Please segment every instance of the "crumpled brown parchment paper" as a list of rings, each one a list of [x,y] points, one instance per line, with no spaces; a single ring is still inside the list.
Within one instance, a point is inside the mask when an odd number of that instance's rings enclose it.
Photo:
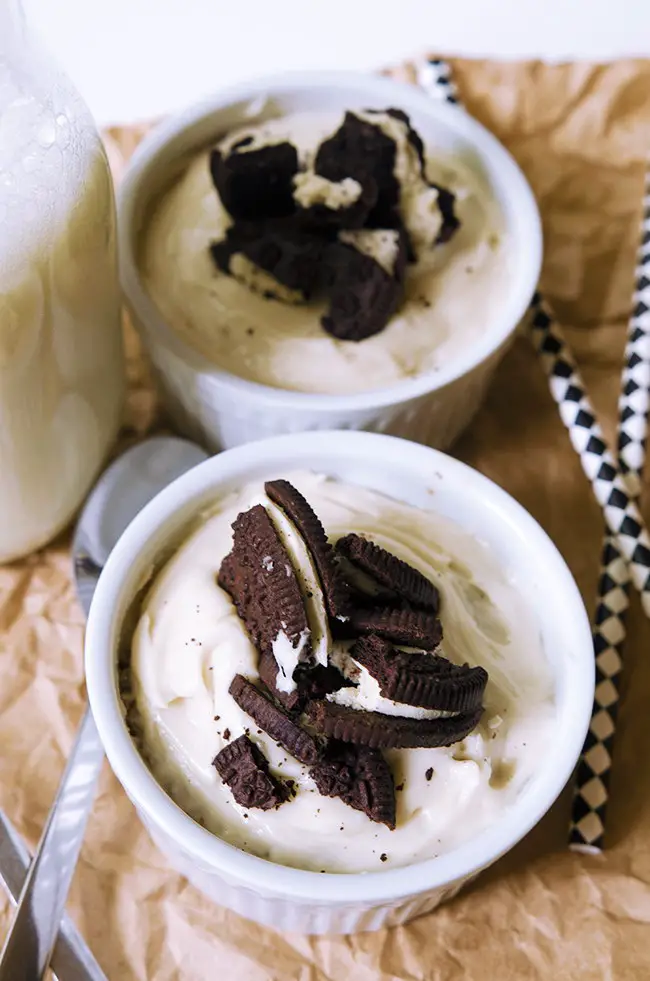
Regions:
[[[650,977],[650,631],[635,600],[631,620],[609,816],[609,850],[600,857],[571,855],[565,847],[570,798],[566,792],[550,813],[518,847],[451,903],[403,928],[353,937],[315,938],[273,933],[211,904],[165,864],[106,765],[68,907],[111,981],[185,981],[298,979],[305,981],[449,981],[459,979],[507,981],[597,979],[621,981]],[[574,346],[591,393],[612,434],[638,234],[645,158],[650,148],[650,61],[624,61],[605,66],[454,61],[453,67],[465,105],[507,145],[526,172],[541,205],[547,242],[543,285]],[[0,802],[33,848],[51,802],[84,704],[82,657],[83,622],[70,579],[67,534],[42,552],[0,570]],[[453,452],[504,487],[528,508],[561,548],[591,609],[596,583],[602,526],[599,511],[562,426],[531,347],[520,338],[499,369],[484,407]],[[127,327],[130,385],[123,442],[164,425],[135,339]],[[106,141],[117,174],[142,131],[113,129]],[[10,905],[0,896],[0,932],[6,928]],[[409,66],[396,73],[412,79]]]

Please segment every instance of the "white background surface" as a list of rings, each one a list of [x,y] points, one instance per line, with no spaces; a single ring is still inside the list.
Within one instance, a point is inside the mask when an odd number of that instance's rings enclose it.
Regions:
[[[172,110],[219,87],[260,74],[287,69],[334,68],[372,69],[394,63],[427,50],[479,56],[606,59],[622,55],[650,55],[650,0],[23,0],[27,15],[82,92],[100,124],[135,121]]]

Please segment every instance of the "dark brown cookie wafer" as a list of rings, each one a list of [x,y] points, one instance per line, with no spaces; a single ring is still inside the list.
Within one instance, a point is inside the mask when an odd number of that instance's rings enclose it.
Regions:
[[[389,272],[374,258],[350,244],[339,242],[328,251],[329,277],[328,295],[330,301],[327,313],[321,318],[321,324],[328,333],[341,340],[352,341],[361,341],[382,331],[401,304],[404,296],[404,271],[406,263],[406,240],[400,232],[395,233],[399,236],[393,271]]]
[[[438,192],[438,205],[443,219],[441,228],[436,239],[435,244],[443,244],[449,241],[460,227],[460,222],[455,213],[455,195],[447,189],[437,184],[431,184]]]
[[[460,226],[460,222],[455,213],[455,195],[449,190],[435,183],[427,182],[438,191],[438,204],[442,219],[442,226],[435,241],[431,244],[443,244],[449,241]],[[411,144],[418,157],[420,174],[426,182],[426,156],[424,144],[419,134],[413,127],[409,117],[403,110],[395,108],[389,108],[385,110],[365,110],[369,113],[389,115],[405,124],[406,137]],[[415,255],[411,249],[409,256],[409,261],[415,261]],[[396,209],[392,209],[394,214]]]
[[[251,143],[243,139],[228,152],[224,153],[217,147],[212,151],[210,157],[210,170],[213,182],[226,209],[235,220],[254,221],[284,217],[296,211],[293,196],[293,178],[299,169],[297,149],[288,141],[252,149],[245,149]]]
[[[270,499],[283,510],[298,531],[313,559],[325,599],[328,614],[331,618],[344,617],[349,614],[350,599],[348,587],[336,561],[334,550],[328,540],[320,520],[302,494],[286,480],[279,479],[265,482],[265,490]]]
[[[355,682],[346,678],[333,664],[323,665],[318,664],[311,668],[303,668],[302,664],[295,671],[299,693],[306,699],[320,699],[345,687],[355,687]]]
[[[276,676],[278,667],[273,656],[273,643],[280,634],[284,634],[294,649],[302,646],[301,659],[308,661],[311,655],[311,644],[306,614],[296,575],[289,556],[263,506],[257,505],[240,514],[233,523],[233,547],[222,563],[218,577],[219,585],[229,593],[253,642],[268,664],[270,657],[276,665]],[[278,686],[265,678],[265,682],[275,694]]]
[[[257,267],[270,275],[283,287],[301,294],[304,300],[308,300],[317,290],[321,284],[324,251],[328,243],[323,238],[299,227],[295,220],[271,222],[237,222],[229,228],[224,239],[211,245],[210,250],[215,264],[224,272],[232,274],[232,257],[241,254]]]
[[[338,705],[325,699],[308,702],[306,711],[310,721],[318,731],[329,737],[373,748],[431,748],[449,746],[465,738],[477,726],[483,711],[482,705],[471,712],[434,719],[417,719],[388,715],[376,712],[366,712]]]
[[[411,144],[417,155],[420,166],[420,172],[424,175],[425,165],[425,151],[424,144],[419,134],[413,127],[411,123],[410,118],[406,112],[397,108],[392,107],[384,110],[370,109],[365,110],[366,114],[381,115],[385,115],[401,121],[405,126],[406,137]]]
[[[282,691],[277,685],[278,665],[271,651],[260,653],[258,665],[259,676],[264,685],[287,711],[293,714],[299,713],[302,709],[308,696],[306,692],[297,687],[291,692]]]
[[[242,735],[222,749],[213,760],[213,764],[222,779],[232,791],[235,801],[243,807],[267,810],[278,806],[288,799],[289,791],[285,784],[272,776],[268,769],[268,762],[259,748],[247,736]]]
[[[336,550],[354,565],[397,596],[418,608],[437,613],[439,608],[439,593],[435,585],[415,568],[365,537],[351,532],[336,543]]]
[[[461,713],[471,712],[481,703],[488,678],[487,672],[481,667],[454,664],[445,658],[431,653],[408,653],[396,650],[390,642],[376,635],[369,635],[356,641],[350,651],[350,656],[365,668],[379,684],[382,696],[397,702],[429,709]]]
[[[375,606],[366,608],[359,607],[352,610],[348,621],[341,625],[340,633],[349,636],[356,636],[360,634],[376,634],[397,644],[433,651],[439,646],[443,635],[441,620],[434,614],[426,611],[406,608],[402,609]]]
[[[229,688],[229,693],[242,710],[248,714],[258,726],[299,761],[308,765],[312,765],[317,762],[320,756],[319,747],[313,737],[285,712],[271,701],[254,685],[240,674],[236,674]]]
[[[341,798],[348,805],[363,812],[374,822],[386,824],[391,830],[395,828],[396,818],[395,787],[391,771],[380,751],[348,743],[332,741],[327,747],[323,759],[312,768],[310,772],[320,793],[324,796]]]
[[[330,137],[322,142],[316,153],[314,167],[316,173],[333,181],[340,181],[349,176],[365,186],[372,180],[377,188],[377,202],[366,222],[368,227],[392,227],[383,225],[385,216],[396,211],[399,200],[400,188],[395,173],[396,143],[378,127],[348,111],[339,129]]]

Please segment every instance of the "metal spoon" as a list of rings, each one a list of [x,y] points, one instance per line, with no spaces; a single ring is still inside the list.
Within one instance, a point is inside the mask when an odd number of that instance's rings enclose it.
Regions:
[[[47,969],[58,934],[72,877],[76,866],[103,759],[103,751],[90,709],[86,709],[53,804],[22,890],[18,904],[0,959],[0,981],[41,981]],[[172,437],[154,437],[130,449],[111,464],[94,487],[80,515],[73,540],[72,552],[78,597],[86,615],[102,568],[124,529],[149,500],[173,480],[208,457],[197,445]]]

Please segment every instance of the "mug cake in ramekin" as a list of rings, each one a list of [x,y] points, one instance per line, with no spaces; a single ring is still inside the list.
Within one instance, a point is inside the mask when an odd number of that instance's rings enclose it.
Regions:
[[[555,547],[526,512],[486,478],[437,451],[377,434],[332,432],[278,437],[223,453],[180,478],[144,509],[121,538],[100,579],[87,627],[86,668],[91,705],[109,760],[151,834],[172,862],[209,896],[239,913],[280,928],[315,933],[378,929],[432,909],[516,843],[546,811],[565,784],[578,757],[589,720],[594,683],[590,628],[577,588]]]
[[[541,264],[540,218],[527,182],[508,153],[482,126],[457,107],[437,103],[420,90],[385,78],[344,73],[310,73],[265,79],[216,96],[159,127],[138,148],[124,178],[119,201],[122,279],[130,310],[150,352],[172,414],[183,431],[218,448],[281,432],[340,427],[386,431],[439,446],[450,444],[476,410],[493,369],[532,297]]]

